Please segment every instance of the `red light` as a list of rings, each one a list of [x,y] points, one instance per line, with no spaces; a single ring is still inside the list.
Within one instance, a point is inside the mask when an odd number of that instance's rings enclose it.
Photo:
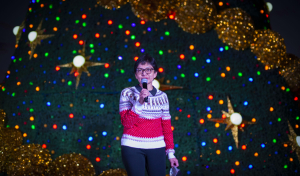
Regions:
[[[108,23],[110,25],[113,23],[112,20],[109,20]]]
[[[87,149],[91,149],[91,146],[89,145],[86,146]]]
[[[269,16],[267,13],[266,15],[267,19]]]
[[[182,112],[182,109],[179,109],[179,112]]]
[[[298,97],[296,97],[295,96],[294,101],[298,101]]]
[[[134,56],[134,60],[137,61],[138,59],[137,55],[135,58]]]
[[[231,174],[234,174],[236,172],[234,171],[236,170],[232,169],[230,170]]]
[[[204,123],[204,119],[200,119],[200,124],[203,124]]]
[[[213,141],[215,143],[217,143],[218,142],[217,138],[214,138]]]
[[[96,38],[99,38],[100,36],[99,32],[98,34],[97,32],[95,35]]]
[[[186,161],[187,159],[186,155],[185,157],[184,155],[182,158],[182,161]]]
[[[68,116],[71,118],[75,117],[74,116],[72,113]]]
[[[246,145],[243,145],[242,148],[244,150],[246,150]]]
[[[96,159],[97,162],[100,162],[100,158],[98,156]]]
[[[27,93],[27,90],[24,90],[25,93]]]
[[[103,66],[106,68],[110,67],[109,66],[109,64],[107,63]]]
[[[78,37],[77,33],[76,35],[75,33],[73,36],[74,39],[77,39]]]
[[[125,32],[126,35],[129,35],[130,33],[129,29],[128,31],[127,29]]]
[[[58,67],[57,65],[55,69],[57,70],[55,71],[57,71],[61,70],[60,69],[59,65]]]
[[[79,42],[80,45],[83,45],[84,43],[83,39],[82,41],[81,39]]]
[[[86,19],[87,16],[85,15],[87,14],[83,14],[82,17],[82,19]]]
[[[241,124],[241,127],[244,128],[245,126],[245,124]]]
[[[224,113],[222,116],[222,119],[225,119],[226,117],[226,115]]]
[[[44,145],[43,143],[42,148],[46,148],[47,147],[45,143]]]
[[[161,74],[164,70],[163,68],[159,68],[158,70]]]
[[[187,118],[190,118],[192,116],[189,114],[188,113]]]
[[[145,21],[143,20],[140,22],[143,26],[145,23]]]
[[[53,126],[54,129],[57,129],[57,125],[55,123]]]
[[[139,41],[138,43],[137,41],[135,44],[136,47],[139,47],[140,45]]]
[[[210,100],[214,99],[213,98],[212,94],[211,96],[210,94],[208,98],[210,99],[208,100]]]
[[[184,54],[181,54],[180,57],[180,59],[184,59],[185,58]]]
[[[174,127],[172,125],[171,128],[172,132],[174,129]]]
[[[80,74],[76,71],[75,73],[74,73],[75,78],[76,77]]]

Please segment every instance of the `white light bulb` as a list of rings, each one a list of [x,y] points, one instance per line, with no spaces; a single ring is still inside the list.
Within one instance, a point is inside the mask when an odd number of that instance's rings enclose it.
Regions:
[[[231,122],[236,125],[240,125],[242,122],[242,116],[238,113],[233,113],[232,115],[231,113],[230,120]]]
[[[20,27],[19,26],[15,26],[13,29],[14,36],[15,34],[16,36],[18,32]]]
[[[155,78],[152,82],[152,85],[157,89],[161,88],[160,87],[160,85],[159,80],[158,82]]]
[[[273,5],[269,2],[266,3],[266,4],[268,8],[268,9],[270,13],[273,8]]]
[[[32,42],[36,39],[37,35],[37,32],[36,31],[32,31],[28,34],[28,38],[30,42]]]
[[[298,136],[296,137],[296,141],[298,145],[299,147],[300,145],[300,136]]]
[[[73,65],[78,68],[82,66],[82,64],[83,66],[85,62],[85,58],[81,55],[78,55],[74,57],[73,61]]]

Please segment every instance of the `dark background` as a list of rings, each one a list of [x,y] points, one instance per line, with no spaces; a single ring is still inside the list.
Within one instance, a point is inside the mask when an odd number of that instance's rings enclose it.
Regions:
[[[14,53],[15,45],[15,37],[12,31],[14,27],[20,25],[25,18],[28,10],[29,0],[12,0],[8,1],[1,1],[0,20],[0,84],[4,81],[6,73],[11,62],[11,57]],[[299,10],[300,4],[300,0],[291,0],[287,1],[277,0],[268,0],[267,2],[271,2],[273,6],[270,16],[271,29],[279,33],[285,40],[286,47],[287,49],[287,53],[291,53],[300,58],[300,46],[297,41],[300,41],[300,37],[299,33],[300,25],[298,21],[300,16],[300,12]]]

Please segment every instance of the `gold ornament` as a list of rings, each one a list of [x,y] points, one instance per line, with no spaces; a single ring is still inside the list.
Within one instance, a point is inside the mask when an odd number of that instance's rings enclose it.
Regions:
[[[164,91],[168,90],[183,89],[183,87],[181,86],[175,86],[163,84],[164,80],[164,76],[163,78],[161,78],[157,80],[160,84],[160,86],[159,90]]]
[[[180,0],[176,7],[176,12],[175,19],[176,21],[183,30],[190,33],[197,33],[197,34],[206,32],[213,28],[215,23],[217,13],[216,8],[212,0],[193,0],[195,1]]]
[[[127,173],[125,169],[122,169],[119,168],[115,169],[110,169],[102,172],[99,176],[127,176]]]
[[[49,175],[62,176],[92,176],[96,175],[95,170],[91,162],[86,158],[80,154],[72,153],[70,154],[65,154],[56,158],[50,165],[50,170]]]
[[[218,18],[216,24],[217,24],[216,28],[215,28],[218,34],[218,38],[220,39],[231,47],[237,50],[243,50],[249,47],[252,41],[253,37],[254,29],[253,22],[250,15],[249,16],[246,12],[239,8],[230,8],[221,12],[217,17]]]
[[[82,72],[86,72],[88,75],[89,77],[90,75],[90,74],[88,70],[87,69],[88,67],[95,66],[100,66],[105,64],[106,63],[91,62],[86,60],[88,59],[92,56],[91,55],[89,56],[85,56],[85,43],[84,41],[83,48],[81,54],[84,58],[85,60],[84,64],[80,67],[76,67],[73,63],[74,62],[66,63],[68,64],[57,65],[60,67],[69,67],[69,68],[71,67],[72,69],[70,73],[71,74],[76,71],[77,73],[78,71],[78,75],[76,77],[76,88],[77,90],[78,86]]]
[[[0,109],[0,130],[4,127],[5,119],[6,118],[6,114],[3,109]]]
[[[30,42],[30,49],[31,47],[30,55],[29,59],[31,60],[32,57],[35,49],[36,49],[37,45],[40,45],[41,44],[41,40],[43,40],[50,37],[54,36],[54,34],[49,34],[45,35],[43,34],[45,29],[41,29],[42,24],[43,20],[42,19],[36,30],[37,34],[36,39],[34,41]]]
[[[227,117],[224,119],[208,119],[208,121],[214,121],[212,122],[227,124],[225,131],[229,129],[231,129],[234,141],[235,141],[236,147],[237,149],[238,147],[238,142],[239,144],[238,137],[238,129],[239,129],[244,132],[244,131],[242,126],[246,124],[255,124],[254,122],[250,122],[243,119],[240,125],[236,125],[231,122],[230,117],[233,113],[235,113],[232,106],[231,101],[230,102],[229,97],[227,97],[228,107],[228,112],[226,112],[222,110],[222,113]]]
[[[115,8],[118,9],[122,6],[126,4],[126,3],[130,1],[128,0],[97,0],[97,4],[98,4],[106,8],[107,9],[113,10],[111,9]]]
[[[286,81],[292,89],[296,89],[295,90],[300,88],[300,59],[294,55],[292,54],[286,54],[286,56],[282,62],[281,62],[279,67],[280,73],[285,79]]]
[[[174,9],[174,1],[162,0],[159,1],[155,0],[152,1],[148,0],[130,0],[130,1],[132,8],[133,13],[139,18],[140,18],[143,20],[149,21],[153,21],[157,22],[159,21],[167,18],[167,14],[168,14],[170,10]]]
[[[16,36],[16,44],[18,44],[22,34],[22,32],[25,27],[25,20],[24,20],[19,27],[19,29]]]
[[[286,47],[284,43],[284,39],[276,32],[273,31],[269,29],[265,30],[255,30],[253,37],[253,41],[251,44],[251,51],[257,56],[257,60],[266,65],[271,69],[279,67],[281,63],[284,59],[286,55]]]
[[[289,141],[287,142],[286,143],[290,145],[292,149],[292,151],[295,151],[299,161],[300,163],[300,147],[297,143],[296,139],[297,135],[291,126],[289,121],[288,120],[288,125],[290,133],[291,134],[288,134]]]
[[[2,128],[4,129],[0,130],[0,172],[2,172],[6,171],[7,167],[7,160],[10,155],[13,155],[13,149],[22,145],[23,140],[22,133],[18,130],[14,128]]]
[[[40,146],[42,145],[36,144],[26,144],[14,149],[14,153],[13,154],[9,156],[8,163],[7,174],[10,175],[22,176],[25,175],[31,176],[42,175],[46,175],[47,172],[49,172],[49,165],[52,160],[48,149],[45,149]]]

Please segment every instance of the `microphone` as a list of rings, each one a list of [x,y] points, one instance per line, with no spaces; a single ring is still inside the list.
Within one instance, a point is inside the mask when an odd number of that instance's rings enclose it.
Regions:
[[[147,79],[142,79],[141,81],[143,85],[143,88],[147,89],[147,85],[148,81]],[[144,100],[144,102],[148,102],[148,97],[145,97]]]

